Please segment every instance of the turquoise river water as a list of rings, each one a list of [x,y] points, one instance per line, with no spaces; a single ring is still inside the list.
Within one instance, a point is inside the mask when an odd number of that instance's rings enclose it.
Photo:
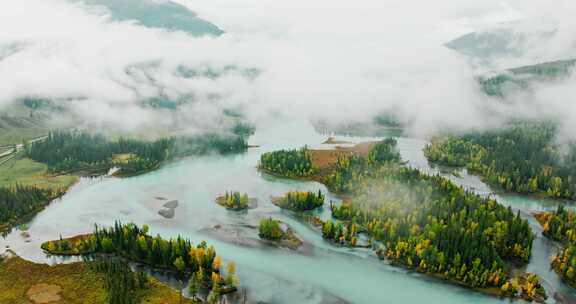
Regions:
[[[111,226],[116,220],[150,225],[151,232],[167,237],[183,235],[196,242],[203,240],[215,245],[220,255],[237,263],[241,286],[247,288],[249,303],[359,303],[363,304],[400,303],[437,303],[445,304],[509,302],[456,286],[390,265],[378,259],[371,250],[340,248],[325,242],[317,231],[270,203],[270,197],[291,190],[327,190],[324,186],[316,182],[294,181],[272,177],[258,172],[256,166],[262,152],[306,145],[317,148],[330,146],[321,144],[327,137],[318,133],[306,122],[285,122],[261,129],[250,140],[251,144],[260,145],[243,154],[223,156],[216,155],[188,158],[170,164],[157,171],[141,176],[123,179],[107,177],[89,180],[85,178],[60,200],[54,202],[27,225],[28,237],[17,229],[0,241],[0,248],[10,248],[24,258],[39,262],[51,263],[64,262],[59,258],[46,256],[39,247],[43,241],[90,232],[95,224]],[[534,243],[531,262],[526,268],[542,276],[550,297],[548,302],[555,303],[554,293],[568,300],[576,297],[549,268],[549,258],[557,249],[557,245],[543,238],[540,229],[530,213],[555,208],[558,202],[511,195],[497,195],[498,201],[521,211],[530,222],[537,236]],[[255,227],[261,218],[269,216],[277,217],[290,225],[305,242],[304,250],[296,252],[272,247],[259,243]],[[429,166],[422,153],[426,142],[417,138],[398,137],[398,146],[403,158],[409,165],[430,173],[444,172]],[[237,190],[258,198],[258,207],[242,213],[228,211],[214,203],[214,198],[226,190]],[[459,177],[446,172],[442,173],[454,181],[482,194],[495,195],[479,178],[460,172]],[[180,201],[174,218],[166,219],[157,214],[164,202],[160,197]],[[346,137],[346,140],[357,142],[375,139],[371,138]],[[329,217],[328,210],[319,211],[321,217]],[[338,201],[337,197],[327,195],[330,200]]]

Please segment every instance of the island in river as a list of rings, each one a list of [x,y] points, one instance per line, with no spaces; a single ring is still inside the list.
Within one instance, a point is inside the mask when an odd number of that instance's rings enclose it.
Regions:
[[[293,250],[297,250],[302,246],[303,242],[297,237],[295,233],[287,224],[275,219],[271,218],[261,219],[259,226],[259,237],[269,243],[274,245],[274,246],[287,248]]]
[[[257,199],[255,198],[249,197],[247,193],[242,194],[238,191],[230,192],[227,191],[224,195],[218,196],[215,200],[216,203],[224,207],[229,210],[238,211],[249,209],[253,209],[257,207]]]

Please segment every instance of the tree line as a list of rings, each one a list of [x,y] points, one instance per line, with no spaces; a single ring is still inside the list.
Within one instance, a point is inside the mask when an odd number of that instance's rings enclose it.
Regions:
[[[556,144],[557,126],[550,122],[539,122],[513,121],[502,129],[472,132],[435,141],[425,149],[425,154],[430,161],[444,165],[455,166],[466,166],[470,171],[482,174],[489,184],[498,186],[508,191],[539,194],[554,198],[565,198],[572,199],[576,197],[576,146],[569,144],[563,148]]]
[[[100,172],[106,171],[113,167],[119,167],[124,174],[132,175],[157,168],[162,161],[169,160],[177,157],[207,153],[211,151],[216,151],[220,153],[244,152],[247,148],[247,142],[244,136],[224,136],[211,134],[192,137],[172,137],[149,141],[123,138],[113,141],[100,134],[91,134],[87,132],[59,131],[49,132],[46,139],[34,142],[26,145],[26,155],[34,160],[48,165],[50,172],[88,171],[93,170]],[[124,159],[120,156],[128,156]]]
[[[309,191],[305,192],[301,191],[291,191],[286,193],[281,197],[273,198],[273,203],[282,208],[287,209],[294,211],[306,211],[313,210],[319,207],[323,206],[325,199],[325,195],[319,190],[317,193]]]
[[[262,154],[259,165],[260,168],[273,173],[289,177],[308,177],[314,174],[315,171],[312,165],[311,155],[309,150],[305,147],[304,148],[291,150],[281,150]]]

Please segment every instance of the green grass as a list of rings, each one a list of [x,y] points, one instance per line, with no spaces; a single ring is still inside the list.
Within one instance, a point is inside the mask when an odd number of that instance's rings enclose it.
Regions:
[[[83,263],[60,264],[53,266],[33,263],[17,257],[12,257],[0,262],[0,303],[12,303],[17,304],[31,303],[28,299],[26,293],[32,286],[42,283],[61,286],[61,300],[55,303],[81,304],[96,303],[107,303],[104,276],[91,270]],[[177,292],[156,280],[150,276],[150,288],[141,291],[141,303],[156,304],[177,304],[179,297]],[[193,304],[191,300],[183,299],[182,304]]]
[[[21,156],[17,156],[16,158],[0,165],[0,187],[5,186],[12,186],[16,184],[25,185],[34,185],[53,189],[58,188],[68,188],[78,180],[78,176],[68,175],[53,176],[48,173],[47,165],[36,162],[27,158],[22,158]]]

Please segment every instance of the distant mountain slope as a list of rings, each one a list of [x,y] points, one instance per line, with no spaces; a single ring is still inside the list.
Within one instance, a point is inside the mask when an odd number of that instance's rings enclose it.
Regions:
[[[483,90],[487,95],[503,97],[508,93],[517,90],[523,90],[530,89],[532,84],[540,82],[549,82],[562,79],[570,75],[576,65],[576,59],[571,59],[567,60],[561,60],[520,67],[510,69],[492,76],[478,77]]]
[[[520,25],[512,24],[508,24],[501,27],[485,31],[466,34],[446,43],[445,46],[458,52],[468,57],[479,64],[488,65],[497,60],[502,58],[519,57],[524,55],[525,51],[536,45],[544,43],[553,37],[556,32],[552,30],[546,31],[523,31]]]
[[[167,0],[69,0],[70,2],[79,3],[83,3],[92,6],[104,7],[110,12],[111,16],[114,20],[124,21],[133,20],[147,27],[183,31],[195,36],[210,35],[217,36],[225,33],[215,25],[198,17],[197,14],[191,11],[184,6]]]

